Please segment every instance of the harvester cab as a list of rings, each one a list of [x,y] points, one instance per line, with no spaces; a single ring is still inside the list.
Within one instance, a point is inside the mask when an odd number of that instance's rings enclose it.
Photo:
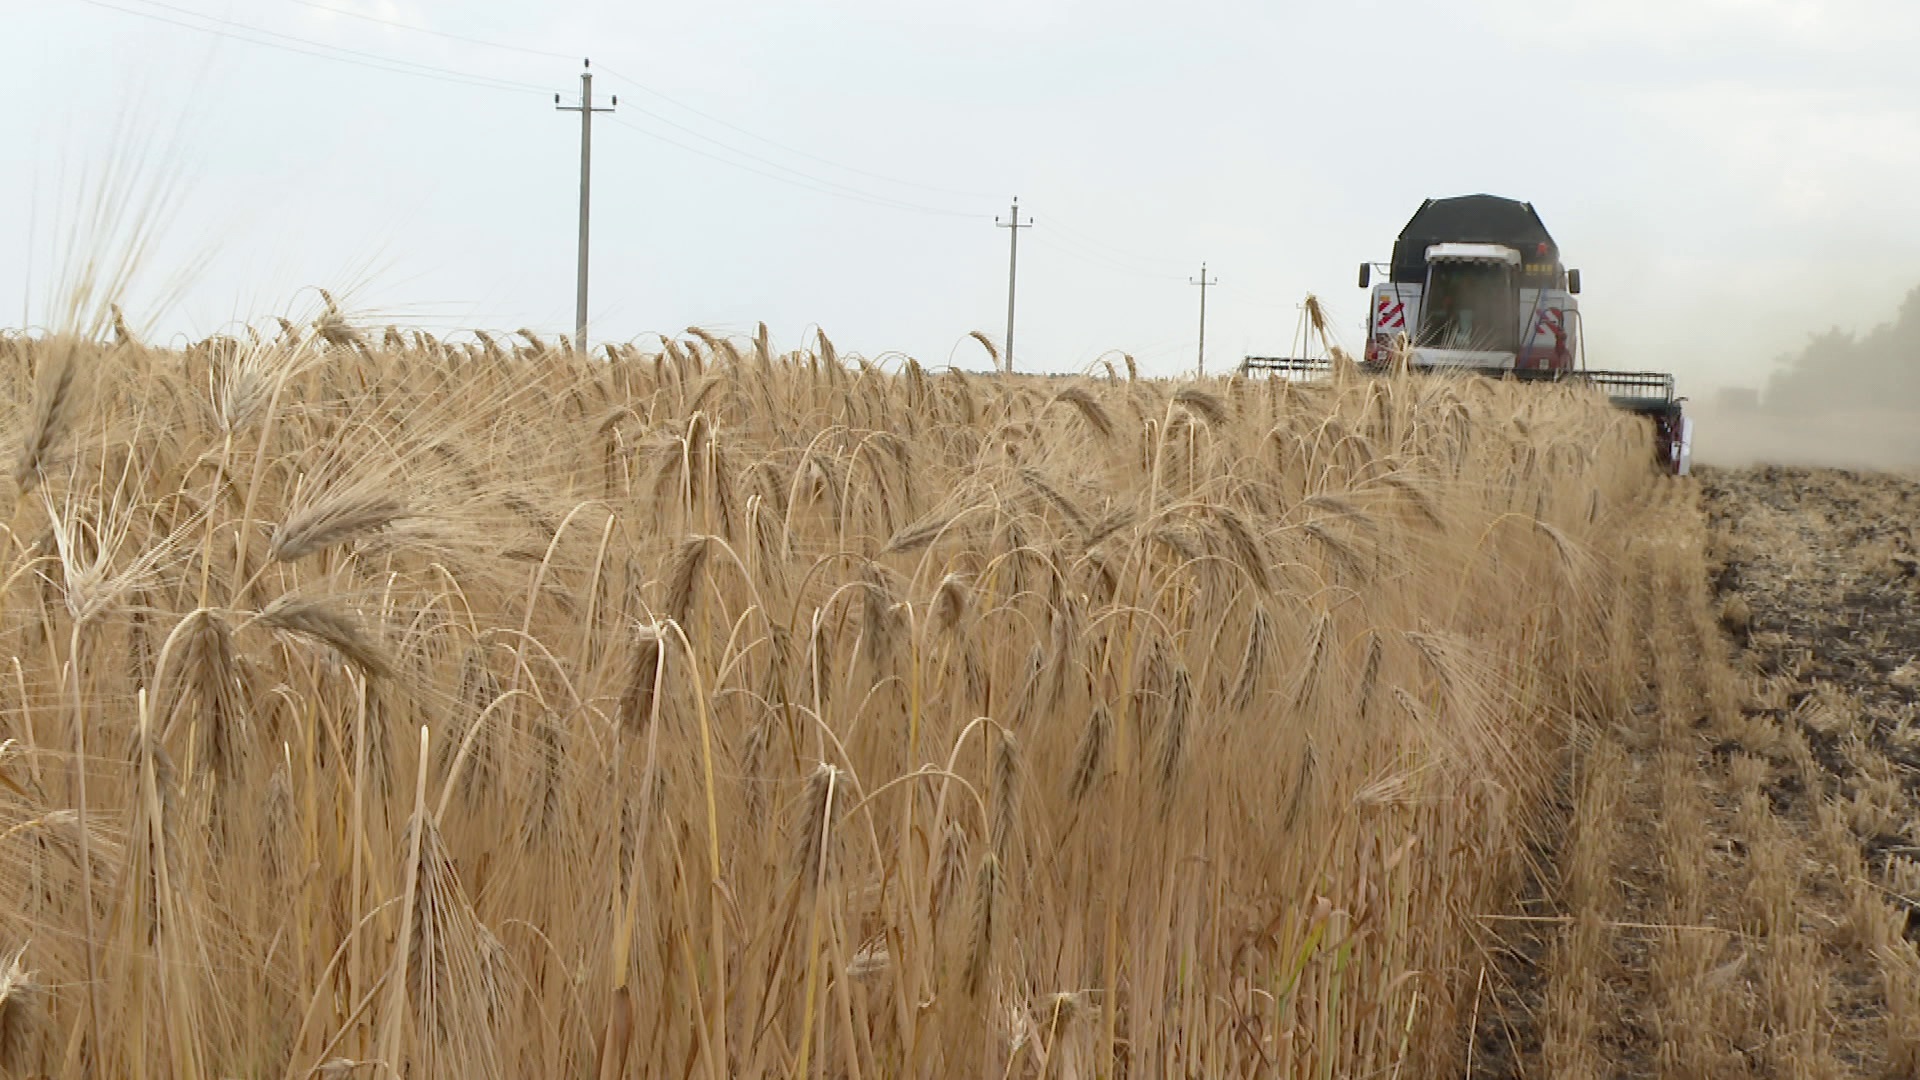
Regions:
[[[1371,291],[1363,366],[1383,371],[1403,349],[1409,367],[1433,370],[1457,370],[1527,380],[1590,382],[1605,391],[1614,405],[1649,417],[1653,424],[1660,463],[1670,472],[1685,476],[1691,465],[1691,420],[1685,416],[1670,373],[1595,371],[1585,369],[1579,308],[1580,272],[1563,265],[1558,247],[1530,203],[1481,194],[1425,201],[1398,236],[1383,280],[1373,282],[1373,264],[1361,265],[1359,285]]]
[[[1425,368],[1461,368],[1490,373],[1570,371],[1576,369],[1579,337],[1578,272],[1564,268],[1557,247],[1530,204],[1486,195],[1426,200],[1397,238],[1384,280],[1372,285],[1365,360],[1383,365],[1404,336],[1411,348],[1410,364]],[[1371,284],[1371,265],[1361,266],[1362,285]]]

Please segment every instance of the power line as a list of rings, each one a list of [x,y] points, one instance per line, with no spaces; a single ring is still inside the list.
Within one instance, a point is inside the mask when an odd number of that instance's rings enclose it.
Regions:
[[[700,118],[777,149],[842,171],[901,186],[971,198],[989,198],[987,193],[962,191],[894,177],[846,165],[766,137],[746,128],[701,110],[602,63],[601,71],[639,91]],[[300,6],[403,30],[468,44],[546,58],[572,59],[572,55],[508,44],[422,27],[344,9],[312,0],[286,0]],[[655,112],[629,104],[631,108],[677,129],[773,167],[795,172],[827,185],[835,182],[806,174],[721,141]]]
[[[237,41],[375,70],[485,89],[546,94],[546,87],[403,59],[326,43],[196,11],[159,0],[130,0],[200,21],[189,21],[104,0],[81,0],[89,5]],[[977,213],[928,205],[870,191],[798,169],[710,135],[651,110],[637,109],[642,115],[741,158],[766,166],[766,170],[696,147],[614,116],[609,119],[638,133],[696,155],[780,183],[873,206],[934,216],[974,218]],[[889,184],[970,198],[985,198],[983,194],[894,177],[850,166],[764,136],[676,99],[603,64],[601,72],[683,111],[778,150],[840,171]],[[1042,246],[1082,261],[1135,277],[1170,281],[1176,275],[1147,271],[1142,266],[1167,267],[1173,262],[1120,249],[1070,226],[1057,223],[1053,234],[1041,240]],[[412,25],[311,0],[286,0],[300,6],[392,28],[476,46],[548,58],[570,58],[563,54]]]
[[[1044,239],[1036,239],[1036,243],[1048,249],[1065,255],[1086,265],[1099,267],[1109,272],[1148,280],[1167,281],[1184,280],[1182,275],[1148,272],[1109,258],[1065,240],[1059,234],[1050,234]]]
[[[543,87],[490,76],[468,74],[417,62],[389,57],[300,37],[205,13],[158,0],[136,0],[148,6],[160,8],[209,22],[260,35],[406,67],[447,74],[508,87],[544,93]]]
[[[893,202],[900,202],[904,205],[917,206],[888,196],[866,191],[793,168],[774,160],[740,148],[644,108],[632,107],[634,111],[730,152],[778,170],[798,176],[815,183],[838,189],[850,195]],[[933,212],[951,213],[957,216],[973,217],[981,216],[968,212],[923,208]]]
[[[1056,231],[1076,240],[1089,249],[1105,254],[1114,259],[1134,262],[1159,268],[1175,266],[1177,261],[1159,257],[1150,257],[1133,253],[1106,243],[1068,225],[1056,224]]]
[[[484,88],[546,94],[545,87],[403,60],[316,41],[202,13],[157,0],[134,1],[233,29],[224,30],[102,0],[81,0],[90,5],[246,43],[398,74],[406,74]],[[652,111],[640,109],[644,115],[728,151],[799,179],[776,175],[700,149],[622,120],[614,121],[669,145],[779,182],[872,205],[932,215],[973,218],[978,213],[931,206],[867,191],[800,170],[718,139]],[[690,112],[774,146],[780,145],[658,92],[603,66],[602,71]],[[482,45],[494,45],[481,39],[441,33],[367,15],[369,21]],[[358,15],[312,0],[288,1],[344,15]],[[781,149],[830,164],[827,160],[781,145]],[[553,55],[540,50],[519,50],[544,55]],[[850,172],[863,171],[836,165]]]
[[[707,113],[646,85],[603,64],[602,71],[641,92],[666,102],[691,114],[788,153],[850,173],[897,185],[968,198],[992,198],[990,193],[957,190],[893,177],[845,165],[798,148],[773,140],[721,118]]]
[[[1100,267],[1110,272],[1148,280],[1165,281],[1184,280],[1182,275],[1147,272],[1121,263],[1066,241],[1060,235],[1049,233],[1044,238],[1038,237],[1033,241],[1042,247],[1059,253],[1088,265]]]
[[[288,2],[312,9],[416,33],[488,48],[546,58],[572,60],[574,56],[567,54],[492,41],[414,25],[316,2],[316,0],[286,0]]]
[[[807,179],[796,179],[771,172],[690,145],[615,116],[610,121],[647,137],[701,157],[771,180],[818,193],[890,209],[943,217],[976,218],[976,214],[915,204],[856,190],[798,173]]]
[[[546,87],[373,54],[210,15],[157,0],[134,0],[246,33],[232,33],[101,0],[81,0],[92,5],[230,39],[403,74],[416,74],[488,88],[547,94]],[[843,196],[928,213],[975,217],[976,213],[929,207],[862,190],[798,170],[706,134],[650,110],[637,109],[646,116],[729,151],[828,188],[837,188]],[[977,197],[986,197],[884,176],[847,166],[774,141],[697,109],[603,65],[603,72],[692,114],[779,149],[846,171],[896,184]],[[516,46],[421,27],[351,11],[310,0],[286,0],[293,4],[391,27],[481,46],[546,57],[571,59],[565,54]],[[714,156],[636,127],[638,131],[703,156]],[[292,44],[259,40],[246,34],[278,39]],[[784,179],[748,169],[771,179]]]
[[[299,44],[286,44],[169,17],[155,12],[122,6],[105,0],[79,0],[89,5],[237,41],[371,69],[494,90],[548,93],[544,88],[409,61],[399,60],[265,30],[165,5],[158,5],[202,19],[246,30],[250,33],[285,39]]]
[[[265,37],[281,39],[292,44],[262,40],[100,0],[82,0],[92,5],[240,41],[402,74],[412,74],[493,89],[548,93],[544,87],[453,70],[379,55],[315,41],[197,12],[158,0],[135,0],[149,5]],[[642,114],[726,150],[810,182],[795,185],[895,209],[958,217],[976,217],[976,213],[922,205],[862,190],[811,174],[740,148],[654,112],[640,108]],[[629,124],[635,130],[685,150],[745,169],[767,178],[790,183],[794,181],[753,169]],[[342,14],[351,13],[309,0],[288,1]],[[408,29],[421,29],[370,17],[373,21]],[[635,83],[644,91],[668,101],[674,100]],[[484,45],[484,40],[437,34]],[[706,116],[690,107],[673,102],[695,114]],[[720,119],[708,117],[725,126],[735,127]],[[634,83],[629,77],[619,76],[623,81]],[[535,50],[529,50],[544,55],[554,55]],[[616,74],[603,66],[603,72]]]
[[[766,137],[719,117],[709,114],[603,64],[602,73],[624,82],[634,89],[754,140],[783,151],[842,171],[901,186],[972,198],[989,198],[989,193],[962,191],[889,176],[849,166]],[[477,46],[539,57],[572,60],[572,55],[488,40],[414,25],[350,10],[311,0],[285,0],[300,6],[393,28]],[[694,134],[700,134],[657,114],[647,112],[658,120]]]

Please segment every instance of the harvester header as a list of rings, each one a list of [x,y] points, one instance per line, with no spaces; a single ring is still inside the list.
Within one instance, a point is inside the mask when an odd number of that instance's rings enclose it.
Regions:
[[[1670,374],[1655,372],[1591,371],[1585,367],[1579,306],[1580,272],[1563,265],[1559,248],[1530,203],[1484,194],[1425,200],[1397,237],[1382,280],[1374,281],[1375,263],[1361,264],[1358,285],[1371,291],[1362,368],[1380,372],[1399,360],[1416,370],[1448,370],[1533,381],[1586,381],[1604,389],[1615,406],[1647,416],[1653,422],[1661,465],[1681,475],[1690,469],[1691,421],[1685,417]],[[1325,360],[1249,356],[1242,368],[1300,376],[1324,367]]]

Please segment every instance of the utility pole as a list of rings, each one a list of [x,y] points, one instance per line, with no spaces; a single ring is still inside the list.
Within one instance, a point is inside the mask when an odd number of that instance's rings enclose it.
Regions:
[[[588,268],[591,138],[591,115],[596,112],[611,112],[617,104],[617,95],[612,96],[610,107],[595,107],[592,102],[592,75],[590,70],[582,70],[581,105],[563,107],[559,93],[554,96],[557,111],[575,111],[581,114],[581,147],[575,330],[574,349],[583,354],[587,353]],[[590,60],[583,60],[583,69],[590,69]]]
[[[1209,287],[1218,284],[1217,278],[1209,280],[1205,262],[1202,263],[1199,280],[1189,279],[1189,283],[1200,286],[1199,329],[1197,372],[1198,377],[1204,378],[1205,339],[1206,325],[1206,292]]]
[[[1005,221],[996,216],[996,226],[1010,229],[1010,256],[1007,324],[1004,344],[1005,352],[1003,367],[1004,373],[1011,374],[1013,370],[1014,355],[1013,351],[1015,322],[1015,286],[1017,271],[1017,238],[1020,229],[1032,227],[1033,221],[1030,215],[1024,223],[1020,219],[1017,196],[1012,202],[1009,219]]]

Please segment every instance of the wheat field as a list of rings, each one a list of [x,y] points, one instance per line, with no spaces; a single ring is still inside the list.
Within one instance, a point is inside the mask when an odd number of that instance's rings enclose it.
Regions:
[[[413,333],[365,333],[331,314],[312,325],[171,349],[57,336],[0,339],[0,416],[9,435],[0,680],[0,1075],[150,1077],[1416,1077],[1458,1070],[1468,1058],[1489,963],[1478,917],[1512,908],[1564,792],[1569,748],[1638,693],[1646,534],[1682,495],[1653,469],[1645,424],[1583,391],[1339,370],[1329,383],[1151,381],[1111,367],[1080,378],[996,378],[839,356],[823,335],[799,352],[704,333],[588,358],[526,332],[456,344]]]

